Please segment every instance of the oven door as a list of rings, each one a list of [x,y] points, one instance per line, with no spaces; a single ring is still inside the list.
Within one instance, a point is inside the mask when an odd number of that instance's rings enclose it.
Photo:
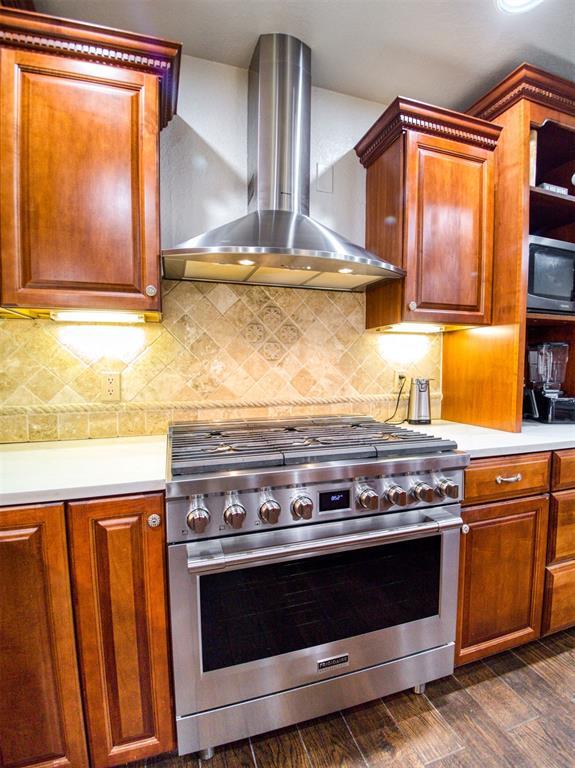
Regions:
[[[169,546],[169,569],[176,713],[179,717],[293,688],[454,642],[455,628],[460,525],[459,506],[439,507],[225,538]]]

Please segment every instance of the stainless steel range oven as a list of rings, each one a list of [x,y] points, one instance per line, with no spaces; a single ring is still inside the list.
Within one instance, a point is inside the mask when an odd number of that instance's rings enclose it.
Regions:
[[[172,479],[168,486],[169,576],[178,744],[180,754],[212,748],[216,745],[297,722],[444,676],[453,670],[462,475],[468,456],[453,451],[453,445],[370,420],[337,420],[282,424],[290,443],[278,434],[278,423],[250,425],[219,425],[219,434],[206,436],[204,424],[171,432]],[[259,436],[256,451],[244,448],[244,462],[230,469],[225,447],[255,445],[255,431],[274,430],[263,453]],[[343,448],[352,458],[334,457],[334,444],[340,450],[343,436],[314,445],[312,435],[336,436],[336,429],[349,435]],[[192,476],[189,465],[190,447],[202,442],[201,472]],[[283,452],[283,466],[264,466],[272,461],[272,444]],[[216,461],[217,470],[209,473],[209,455]],[[289,450],[299,453],[299,459],[290,464]],[[210,455],[206,441],[221,446]],[[186,474],[179,476],[183,453]]]

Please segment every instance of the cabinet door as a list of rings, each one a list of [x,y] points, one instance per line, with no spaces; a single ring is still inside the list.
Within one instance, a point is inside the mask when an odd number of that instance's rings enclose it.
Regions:
[[[564,563],[548,566],[546,570],[545,596],[542,629],[542,634],[550,634],[575,625],[575,559]]]
[[[470,531],[462,536],[460,555],[460,569],[456,650],[456,664],[466,663],[536,639],[540,634],[548,516],[548,495],[543,495],[517,501],[508,501],[468,508],[461,514]]]
[[[159,251],[157,147],[158,125],[158,82],[153,75],[41,53],[6,49],[0,50],[0,240],[2,264],[2,304],[36,308],[70,307],[149,311],[159,309]]]
[[[426,321],[452,323],[489,323],[491,318],[492,245],[493,231],[493,151],[443,138],[409,131],[407,136],[405,260],[404,265],[407,270],[404,289],[404,320],[417,322]]]
[[[57,768],[81,768],[88,765],[85,741],[74,633],[63,505],[53,505],[3,508],[0,513],[0,763],[3,768],[27,768],[34,766]]]
[[[73,581],[76,602],[78,638],[89,741],[93,764],[97,768],[125,763],[171,750],[173,746],[173,715],[170,696],[166,607],[164,503],[161,493],[72,503],[68,507]],[[159,527],[149,527],[150,515],[158,515],[161,521]]]

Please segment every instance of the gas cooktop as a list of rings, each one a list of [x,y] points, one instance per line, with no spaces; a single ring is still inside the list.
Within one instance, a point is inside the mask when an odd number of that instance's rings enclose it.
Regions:
[[[386,458],[452,451],[457,447],[454,442],[382,422],[363,416],[345,416],[276,420],[242,420],[222,422],[188,422],[172,424],[169,429],[169,456],[172,478],[208,472],[295,465],[331,461]]]

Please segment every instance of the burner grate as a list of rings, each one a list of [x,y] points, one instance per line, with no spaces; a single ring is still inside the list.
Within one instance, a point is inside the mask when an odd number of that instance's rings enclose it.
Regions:
[[[175,424],[170,427],[172,474],[178,476],[225,470],[232,470],[364,458],[377,458],[454,449],[455,444],[426,434],[383,423],[367,417],[341,417],[339,418],[295,419],[283,422],[274,420],[221,422],[212,424],[202,423],[187,423]]]

